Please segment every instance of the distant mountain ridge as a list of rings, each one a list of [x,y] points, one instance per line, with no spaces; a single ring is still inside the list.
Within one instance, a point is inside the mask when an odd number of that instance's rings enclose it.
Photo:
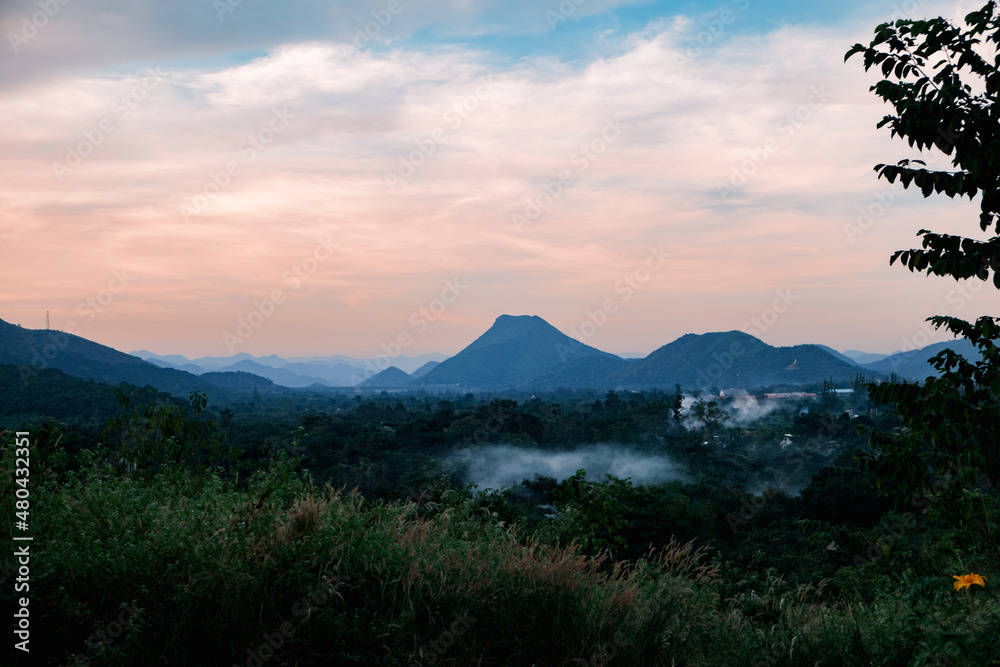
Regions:
[[[258,357],[243,352],[229,357],[205,357],[189,359],[180,355],[158,355],[145,349],[131,353],[163,367],[178,368],[198,375],[211,371],[248,371],[270,379],[279,385],[296,388],[302,388],[316,385],[334,387],[348,387],[357,385],[382,370],[386,366],[385,358],[362,359],[339,355],[324,357],[299,357],[283,358],[277,355]],[[428,353],[410,357],[402,355],[390,359],[389,363],[406,372],[415,372],[426,367],[425,372],[448,356],[436,353]]]
[[[935,344],[910,352],[896,353],[863,365],[823,345],[771,346],[741,331],[686,334],[641,359],[624,359],[572,339],[538,316],[501,315],[487,331],[450,359],[438,354],[404,358],[414,373],[393,366],[376,373],[385,364],[384,360],[359,360],[339,355],[292,361],[273,355],[258,358],[246,353],[225,358],[203,358],[198,361],[214,367],[209,370],[179,355],[150,355],[151,362],[61,331],[25,329],[0,320],[0,364],[17,365],[26,382],[37,369],[53,368],[82,379],[111,384],[123,382],[184,396],[195,390],[210,394],[280,394],[292,391],[287,387],[320,388],[336,384],[320,373],[351,373],[350,384],[362,390],[380,387],[459,391],[546,390],[584,388],[636,390],[685,388],[714,392],[726,388],[757,388],[817,384],[828,379],[846,383],[861,375],[871,380],[896,376],[920,382],[935,371],[926,361],[946,347],[977,360],[976,349],[965,339]],[[199,370],[199,375],[173,368],[173,364]],[[860,359],[868,353],[850,351]]]
[[[857,365],[857,360],[844,353],[842,353],[828,346],[820,344],[816,344],[816,346],[832,355],[836,358],[849,364]]]
[[[863,372],[859,367],[817,345],[800,345],[788,347],[773,347],[748,334],[738,331],[687,334],[653,352],[646,358],[610,378],[622,387],[634,389],[668,388],[678,384],[687,388],[698,388],[704,391],[729,387],[754,388],[776,385],[801,385],[819,383],[826,379],[847,382]]]
[[[30,382],[33,374],[39,369],[57,369],[73,377],[114,385],[124,382],[141,387],[151,386],[157,390],[184,397],[194,391],[201,391],[207,394],[232,393],[235,386],[255,388],[261,393],[278,393],[286,390],[277,387],[270,381],[256,376],[235,378],[225,372],[210,376],[197,376],[182,370],[161,367],[136,357],[74,335],[56,330],[30,330],[0,320],[0,363],[21,366],[23,382]]]
[[[716,390],[728,387],[751,387],[816,384],[828,379],[847,383],[866,371],[842,355],[818,345],[773,347],[748,334],[737,331],[685,335],[639,360],[627,360],[586,345],[562,333],[539,317],[502,315],[490,329],[457,354],[411,384],[427,386],[452,386],[462,390],[600,388],[633,390],[672,389],[678,384],[687,389]]]
[[[915,381],[922,381],[930,376],[936,375],[936,370],[929,363],[929,359],[947,348],[952,350],[972,361],[978,361],[981,357],[976,347],[966,339],[956,339],[958,340],[935,343],[913,351],[898,352],[873,362],[861,365],[866,371],[889,375],[894,374],[905,379]]]
[[[295,388],[314,386],[331,386],[330,382],[322,378],[318,377],[297,374],[284,368],[265,365],[249,359],[245,359],[234,364],[222,367],[219,372],[245,372],[266,378],[278,385]]]
[[[875,362],[890,356],[889,354],[871,353],[855,350],[847,350],[842,353],[845,356],[855,363],[862,365]]]

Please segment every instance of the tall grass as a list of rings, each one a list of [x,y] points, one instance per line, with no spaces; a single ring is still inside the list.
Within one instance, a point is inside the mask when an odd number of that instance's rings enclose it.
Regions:
[[[96,458],[82,472],[46,480],[35,490],[31,600],[38,649],[53,664],[182,665],[741,665],[903,665],[911,660],[912,645],[902,641],[905,602],[888,589],[870,602],[828,599],[825,584],[794,586],[772,571],[763,581],[724,581],[721,564],[705,546],[672,542],[633,564],[583,556],[574,544],[549,544],[501,522],[474,501],[449,492],[435,502],[371,503],[356,493],[312,486],[277,461],[241,488],[211,473],[167,468],[148,478],[120,474]]]

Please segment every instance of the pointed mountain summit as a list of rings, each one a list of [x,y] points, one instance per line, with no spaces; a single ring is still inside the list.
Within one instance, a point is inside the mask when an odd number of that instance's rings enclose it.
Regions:
[[[586,364],[587,360],[610,362],[623,361],[618,357],[586,345],[564,334],[540,317],[501,315],[487,331],[456,355],[442,362],[428,373],[410,384],[429,385],[458,385],[463,389],[534,388],[533,382],[541,377],[569,364]],[[602,377],[607,374],[602,367]]]

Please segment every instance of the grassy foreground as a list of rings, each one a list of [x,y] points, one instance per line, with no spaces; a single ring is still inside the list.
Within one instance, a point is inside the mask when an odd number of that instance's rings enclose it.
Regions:
[[[486,503],[450,491],[420,502],[368,502],[356,493],[315,487],[278,460],[239,486],[214,474],[169,467],[142,475],[120,473],[98,455],[83,452],[76,470],[59,470],[58,461],[48,461],[32,479],[31,660],[32,664],[181,665],[839,665],[990,664],[996,655],[1000,610],[991,585],[955,591],[943,578],[852,571],[832,597],[825,582],[792,585],[776,573],[754,578],[732,572],[704,546],[674,543],[633,564],[583,556],[575,545],[547,544],[498,520]],[[1,493],[13,496],[12,459],[5,454]],[[9,576],[2,593],[8,603],[13,595]],[[5,506],[9,526],[14,522],[13,509]]]

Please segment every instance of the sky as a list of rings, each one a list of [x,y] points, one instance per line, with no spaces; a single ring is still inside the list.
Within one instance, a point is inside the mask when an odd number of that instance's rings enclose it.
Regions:
[[[615,0],[290,0],[3,0],[0,14],[0,319],[37,329],[50,325],[123,351],[146,349],[160,354],[304,356],[457,353],[503,314],[537,315],[581,341],[612,353],[644,355],[686,333],[743,330],[774,346],[810,343],[885,353],[946,339],[923,321],[941,312],[969,319],[1000,311],[996,289],[908,272],[887,262],[893,251],[917,246],[919,228],[976,236],[977,202],[922,197],[876,179],[874,164],[922,156],[931,166],[948,166],[941,154],[920,155],[875,125],[889,110],[868,89],[879,78],[843,54],[885,20],[942,16],[958,20],[979,4],[912,0],[827,3],[749,0],[666,2]]]

